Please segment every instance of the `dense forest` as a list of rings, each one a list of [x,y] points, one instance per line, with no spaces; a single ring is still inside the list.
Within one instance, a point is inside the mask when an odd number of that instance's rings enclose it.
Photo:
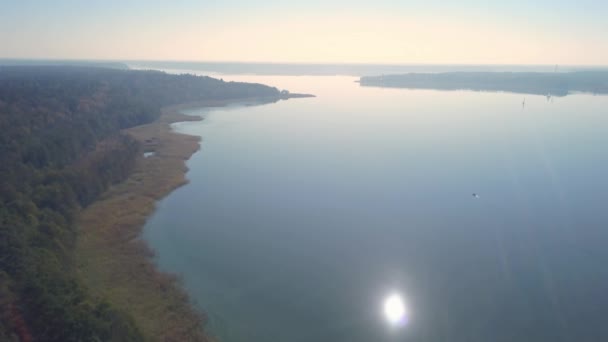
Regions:
[[[550,96],[564,96],[574,92],[581,92],[597,94],[608,94],[608,71],[579,71],[566,73],[554,72],[458,72],[436,73],[411,73],[407,74],[361,77],[359,82],[363,86],[368,86],[421,89],[456,90],[499,91]]]
[[[120,130],[156,120],[162,106],[195,101],[256,97],[279,99],[282,95],[277,89],[257,84],[236,83],[189,75],[170,75],[162,72],[121,70],[87,67],[49,66],[0,66],[0,192],[0,341],[137,341],[144,340],[133,319],[113,307],[104,299],[91,296],[76,274],[73,248],[78,234],[73,223],[79,209],[88,205],[109,186],[126,178],[141,152],[141,145]]]

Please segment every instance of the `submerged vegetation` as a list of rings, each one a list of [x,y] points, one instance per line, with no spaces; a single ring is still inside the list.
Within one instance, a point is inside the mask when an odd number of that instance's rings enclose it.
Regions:
[[[171,75],[154,71],[113,70],[100,68],[55,66],[0,67],[0,210],[0,340],[13,341],[142,341],[146,337],[131,315],[102,296],[93,295],[76,271],[79,262],[74,252],[78,236],[75,222],[81,209],[91,204],[109,187],[127,178],[141,156],[143,144],[122,130],[157,120],[161,113],[161,107],[173,104],[209,100],[222,100],[253,97],[278,99],[282,97],[278,89],[256,84],[225,82],[211,78],[188,75]]]
[[[421,89],[456,90],[497,91],[550,96],[565,96],[571,93],[580,92],[599,94],[608,94],[608,71],[580,71],[567,73],[553,72],[469,72],[427,73],[413,73],[397,75],[389,75],[361,77],[359,82],[363,86],[370,86],[400,88]]]

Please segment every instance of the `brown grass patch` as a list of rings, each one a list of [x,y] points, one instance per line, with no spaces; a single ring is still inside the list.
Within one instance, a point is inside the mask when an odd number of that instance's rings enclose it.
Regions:
[[[187,183],[185,161],[199,149],[199,138],[173,132],[169,126],[171,122],[200,120],[200,118],[180,114],[177,110],[185,106],[165,108],[160,119],[152,123],[132,128],[126,131],[143,144],[145,151],[155,151],[155,156],[147,158],[139,157],[135,170],[126,181],[114,186],[97,201],[82,211],[79,217],[80,234],[77,246],[77,258],[82,278],[95,295],[105,297],[114,305],[132,315],[148,340],[155,341],[212,341],[210,337],[206,336],[203,328],[204,316],[191,305],[187,296],[176,281],[175,277],[157,270],[151,257],[153,253],[139,237],[148,216],[155,210],[156,202],[181,185]],[[213,107],[226,103],[212,103]]]

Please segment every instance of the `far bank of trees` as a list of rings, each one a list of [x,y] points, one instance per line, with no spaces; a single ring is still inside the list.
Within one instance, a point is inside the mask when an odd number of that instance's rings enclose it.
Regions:
[[[582,92],[596,94],[608,94],[608,71],[581,71],[564,73],[558,72],[457,72],[435,73],[415,73],[392,75],[361,77],[360,82],[361,86],[370,86],[417,89],[459,90],[492,91],[498,91],[528,94],[558,96],[564,96],[574,92]]]

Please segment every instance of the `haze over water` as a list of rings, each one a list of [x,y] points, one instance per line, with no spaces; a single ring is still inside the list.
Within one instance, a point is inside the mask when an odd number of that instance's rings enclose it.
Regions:
[[[363,88],[352,77],[306,76],[220,76],[226,79],[264,83],[294,92],[313,93],[317,98],[288,100],[266,105],[193,110],[187,113],[206,117],[204,121],[175,124],[176,131],[203,136],[202,149],[188,161],[190,183],[165,198],[146,226],[144,237],[157,252],[160,268],[180,275],[189,294],[210,317],[209,329],[223,341],[591,341],[608,330],[602,319],[608,315],[608,275],[602,260],[607,257],[608,189],[607,119],[608,97],[580,94],[557,98],[504,93]],[[382,311],[383,299],[396,292],[402,296],[409,313],[407,325],[395,326],[386,322]]]

